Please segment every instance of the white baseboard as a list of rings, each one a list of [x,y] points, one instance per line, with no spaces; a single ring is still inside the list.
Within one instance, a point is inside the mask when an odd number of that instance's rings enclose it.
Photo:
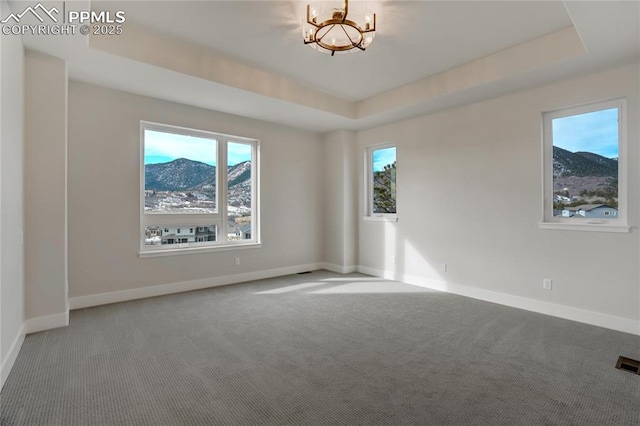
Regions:
[[[159,296],[176,293],[220,286],[286,275],[315,270],[322,269],[322,264],[318,263],[313,263],[253,272],[243,273],[211,278],[165,284],[91,295],[74,297],[69,300],[69,306],[71,310],[84,308],[138,299]]]
[[[0,391],[2,389],[8,376],[11,371],[16,360],[23,343],[26,335],[23,324],[20,328],[16,336],[11,345],[9,350],[2,361],[0,367]]]
[[[395,271],[381,270],[360,265],[357,266],[357,271],[361,273],[390,280],[399,281],[403,282],[403,276]]]
[[[329,263],[323,262],[325,263],[320,263],[320,267],[323,269],[334,272],[342,274],[347,274],[352,273],[357,271],[357,266],[355,265],[346,266]]]
[[[359,265],[358,271],[366,274],[403,282],[409,284],[468,297],[552,316],[624,332],[640,336],[640,321],[553,303],[478,288],[464,285],[448,283],[444,281],[431,279],[412,275],[402,274],[392,271],[384,271]]]
[[[44,331],[55,328],[67,326],[69,325],[69,312],[67,312],[45,316],[28,319],[25,321],[24,326],[25,333],[28,334]]]

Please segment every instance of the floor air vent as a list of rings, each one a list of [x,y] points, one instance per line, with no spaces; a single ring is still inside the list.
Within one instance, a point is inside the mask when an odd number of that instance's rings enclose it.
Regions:
[[[621,356],[619,356],[616,366],[616,368],[634,373],[640,375],[640,361],[635,360]]]

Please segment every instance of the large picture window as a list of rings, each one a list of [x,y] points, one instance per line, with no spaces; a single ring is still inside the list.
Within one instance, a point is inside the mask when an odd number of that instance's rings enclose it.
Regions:
[[[367,182],[368,195],[367,199],[368,209],[368,216],[373,217],[395,217],[397,213],[396,202],[396,146],[389,144],[371,147],[367,151]]]
[[[141,122],[141,253],[186,251],[183,249],[196,249],[232,246],[259,242],[257,198],[258,141],[249,139],[147,122]]]
[[[591,227],[614,228],[626,224],[626,163],[624,115],[625,100],[616,100],[551,112],[544,114],[544,168],[545,172],[544,191],[544,223],[569,224]]]

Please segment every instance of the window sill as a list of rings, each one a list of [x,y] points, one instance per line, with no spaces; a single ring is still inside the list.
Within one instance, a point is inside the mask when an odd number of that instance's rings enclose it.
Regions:
[[[630,233],[630,227],[625,225],[600,223],[590,223],[585,221],[581,223],[551,222],[543,222],[538,225],[542,229],[578,231],[595,232],[624,233]]]
[[[394,215],[393,216],[389,215],[387,216],[363,216],[363,220],[366,221],[391,222],[398,222],[398,217]]]
[[[139,252],[139,258],[145,258],[160,257],[181,255],[196,254],[211,252],[232,251],[237,250],[261,248],[261,243],[244,243],[242,244],[230,244],[218,246],[196,247],[191,247],[175,249],[153,250],[148,250]]]

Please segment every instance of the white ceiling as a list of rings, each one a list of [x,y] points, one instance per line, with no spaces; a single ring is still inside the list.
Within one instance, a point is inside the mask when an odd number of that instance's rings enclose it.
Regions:
[[[288,1],[94,1],[90,7],[88,2],[66,2],[67,9],[120,10],[126,12],[125,38],[87,41],[85,37],[24,37],[25,46],[67,59],[71,78],[164,99],[317,131],[326,131],[341,128],[358,129],[486,98],[581,73],[595,71],[637,61],[640,50],[640,13],[638,1],[379,1],[369,2],[378,14],[378,29],[375,41],[367,51],[331,57],[317,52],[302,44],[300,26],[306,2]],[[158,48],[140,52],[135,49],[140,40]],[[255,75],[263,79],[274,87],[256,87]],[[536,52],[545,47],[557,53],[545,56]],[[24,2],[11,2],[13,10],[24,8]],[[199,64],[183,64],[193,57]],[[217,72],[204,72],[205,64]],[[486,79],[475,79],[477,74],[488,75]],[[246,76],[247,82],[233,76]]]
[[[171,35],[215,50],[251,66],[277,73],[350,101],[358,101],[373,95],[446,70],[522,42],[571,26],[571,22],[562,3],[558,2],[390,2],[370,2],[378,8],[378,29],[375,41],[365,54],[358,52],[333,57],[319,53],[302,44],[300,26],[306,3],[285,1],[237,1],[233,2],[173,1],[118,2],[117,7],[126,12],[128,18],[153,30]],[[94,2],[93,8],[114,7],[112,2]],[[350,7],[356,7],[352,1]]]

